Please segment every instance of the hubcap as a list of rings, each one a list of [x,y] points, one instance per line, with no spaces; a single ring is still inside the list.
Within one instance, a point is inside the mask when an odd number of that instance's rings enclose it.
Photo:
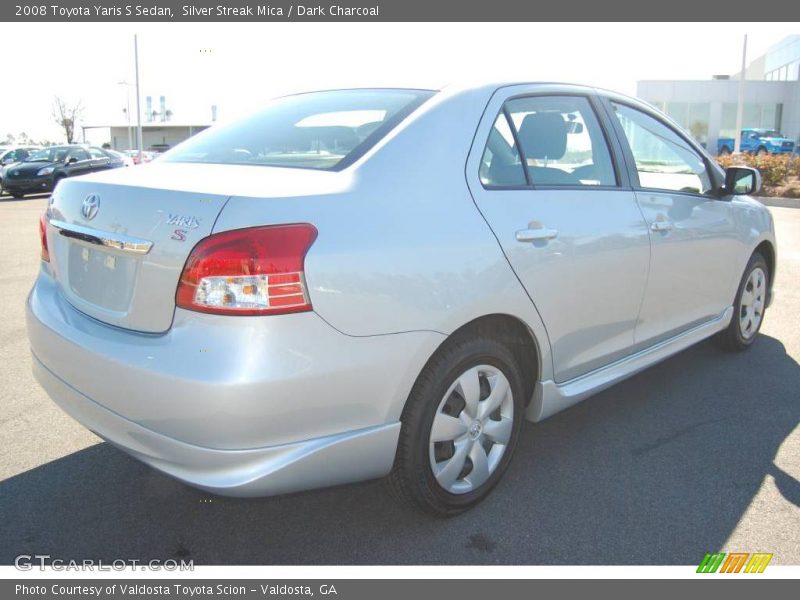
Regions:
[[[475,490],[486,482],[499,465],[509,443],[513,426],[514,408],[513,397],[508,380],[500,370],[490,365],[480,365],[467,370],[452,383],[438,406],[432,425],[429,441],[430,464],[435,478],[442,488],[453,494],[462,494]]]
[[[748,277],[741,297],[739,309],[739,320],[740,332],[745,339],[749,339],[753,337],[758,330],[760,324],[762,319],[765,305],[766,287],[766,274],[760,267],[756,267],[750,273]]]

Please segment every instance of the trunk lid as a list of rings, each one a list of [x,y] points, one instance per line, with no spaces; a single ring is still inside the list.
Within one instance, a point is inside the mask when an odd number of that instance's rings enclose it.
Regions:
[[[253,166],[155,162],[148,165],[116,169],[61,181],[53,195],[48,210],[48,237],[51,265],[63,295],[78,310],[100,321],[119,327],[149,333],[159,333],[170,329],[175,309],[175,296],[180,275],[191,250],[203,238],[211,234],[219,214],[231,196],[286,199],[312,195],[326,195],[346,186],[339,174],[330,172]],[[83,211],[85,202],[96,202],[98,207],[91,219]]]

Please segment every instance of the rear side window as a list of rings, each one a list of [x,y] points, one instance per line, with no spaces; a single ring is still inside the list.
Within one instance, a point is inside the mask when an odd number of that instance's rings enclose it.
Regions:
[[[703,194],[713,189],[712,181],[703,158],[674,130],[652,117],[640,111],[624,105],[612,103],[612,107],[626,137],[633,156],[641,187],[658,190],[667,190]]]
[[[192,138],[164,154],[162,161],[258,165],[333,170],[343,168],[361,156],[435,92],[420,90],[383,89],[379,90],[347,90],[302,94],[279,99],[261,112],[226,126],[214,127]]]
[[[610,151],[597,118],[588,100],[584,97],[562,96],[535,96],[514,99],[507,102],[491,133],[481,168],[481,181],[488,187],[505,187],[516,185],[518,175],[510,166],[525,165],[530,183],[536,186],[617,186],[617,181]],[[498,140],[498,134],[511,146],[511,151],[497,152],[494,148],[502,145]],[[503,133],[503,127],[508,127],[508,134]],[[515,137],[519,147],[513,143]],[[524,170],[519,171],[524,178]]]
[[[504,113],[500,113],[497,118],[490,134],[481,162],[479,176],[483,185],[487,187],[516,187],[525,186],[527,182],[518,150],[514,140],[514,136]]]

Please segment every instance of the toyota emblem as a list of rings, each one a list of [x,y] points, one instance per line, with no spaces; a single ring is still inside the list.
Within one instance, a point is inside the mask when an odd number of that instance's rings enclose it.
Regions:
[[[81,213],[86,220],[92,220],[96,215],[99,209],[100,199],[97,194],[90,194],[83,201],[81,209]]]

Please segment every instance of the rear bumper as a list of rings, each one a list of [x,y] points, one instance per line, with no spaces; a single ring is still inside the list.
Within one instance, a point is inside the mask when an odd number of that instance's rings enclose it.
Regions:
[[[230,496],[260,496],[280,494],[380,477],[388,473],[392,466],[400,427],[399,422],[300,442],[239,451],[214,449],[188,444],[154,432],[118,415],[95,402],[71,387],[45,367],[34,354],[33,368],[36,379],[49,395],[65,412],[101,437],[143,462],[190,485],[218,494]]]
[[[80,423],[144,462],[191,485],[227,495],[268,495],[379,477],[389,472],[394,458],[402,406],[421,367],[443,338],[428,331],[357,339],[340,333],[313,313],[266,317],[225,317],[177,310],[172,328],[163,335],[141,334],[110,327],[83,315],[68,304],[45,267],[28,298],[27,321],[36,377],[55,402]]]

